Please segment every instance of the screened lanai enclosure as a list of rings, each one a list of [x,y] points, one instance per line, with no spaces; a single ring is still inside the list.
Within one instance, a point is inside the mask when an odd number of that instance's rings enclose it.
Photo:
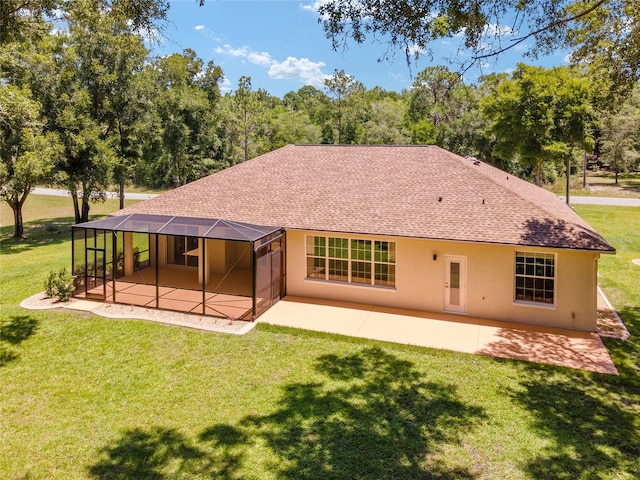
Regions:
[[[72,261],[75,278],[74,296],[108,302],[177,311],[231,319],[255,320],[284,294],[285,283],[284,278],[284,229],[215,219],[136,214],[124,216],[116,216],[72,226]]]

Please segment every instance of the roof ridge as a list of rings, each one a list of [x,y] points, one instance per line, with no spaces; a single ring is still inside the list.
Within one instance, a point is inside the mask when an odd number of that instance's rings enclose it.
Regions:
[[[396,147],[403,148],[441,148],[437,146],[429,144],[289,144],[285,146],[279,148],[294,147],[315,147],[324,148],[333,147],[344,148],[348,147],[355,148],[361,147],[376,148],[392,148]]]
[[[563,217],[559,217],[557,212],[554,212],[539,203],[535,202],[515,188],[500,181],[492,175],[481,169],[473,170],[480,174],[499,187],[505,188],[517,196],[536,209],[554,217],[558,220],[578,228],[599,240],[604,240],[593,228],[590,224],[580,217],[570,205],[566,205],[572,213],[576,216],[579,223],[573,221],[569,221]],[[551,192],[528,181],[508,172],[502,170],[486,162],[482,162],[474,157],[463,157],[459,155],[441,148],[437,147],[447,153],[455,156],[465,164],[467,169],[473,169],[470,163],[464,160],[470,160],[475,165],[482,165],[498,172],[506,174],[507,181],[511,176],[522,185],[526,185],[525,189],[533,187],[547,196],[552,195],[559,200],[557,196]]]

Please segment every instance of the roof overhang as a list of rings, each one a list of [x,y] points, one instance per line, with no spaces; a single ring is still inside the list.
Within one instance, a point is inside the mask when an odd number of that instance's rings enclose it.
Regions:
[[[219,219],[145,214],[131,214],[124,216],[113,216],[98,220],[73,225],[74,228],[93,229],[139,233],[155,234],[239,241],[256,242],[267,237],[271,237],[275,234],[282,234],[283,229],[279,227],[256,225]]]

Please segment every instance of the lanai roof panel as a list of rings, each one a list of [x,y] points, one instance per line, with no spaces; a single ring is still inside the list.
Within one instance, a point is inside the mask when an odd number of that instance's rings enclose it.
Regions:
[[[114,216],[103,219],[73,225],[75,228],[94,229],[128,232],[157,234],[240,241],[256,241],[279,231],[281,227],[254,225],[217,219],[150,214],[131,214],[124,216]]]

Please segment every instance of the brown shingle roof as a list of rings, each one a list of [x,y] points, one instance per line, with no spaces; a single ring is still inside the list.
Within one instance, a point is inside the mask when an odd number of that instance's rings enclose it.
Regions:
[[[610,251],[615,250],[569,207],[554,194],[489,165],[464,158],[435,146],[343,146],[321,145],[311,146],[289,145],[125,209],[118,213],[142,213],[214,218],[293,229],[370,234],[504,244]]]

